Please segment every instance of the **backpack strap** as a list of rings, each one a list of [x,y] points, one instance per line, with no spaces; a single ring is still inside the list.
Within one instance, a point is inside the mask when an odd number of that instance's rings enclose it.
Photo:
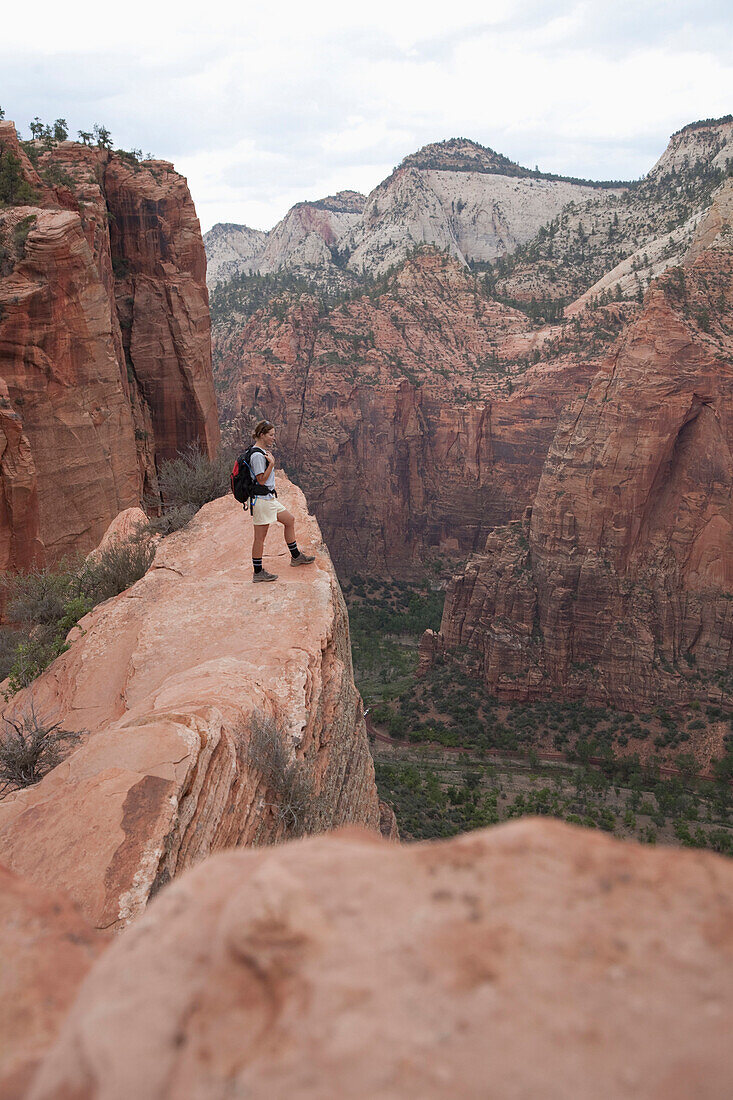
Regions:
[[[271,493],[277,498],[277,491],[267,488],[257,481],[257,477],[252,470],[254,481],[259,491],[254,494],[250,499],[250,511],[253,512],[254,499],[258,495],[268,495]],[[251,470],[250,461],[253,454],[257,453],[261,454],[265,457],[267,466],[267,459],[265,451],[258,446],[253,444],[247,449],[242,457]]]

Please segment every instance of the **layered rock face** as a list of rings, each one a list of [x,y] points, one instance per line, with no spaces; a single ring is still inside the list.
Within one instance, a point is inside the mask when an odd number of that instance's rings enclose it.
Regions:
[[[18,144],[12,123],[0,122],[0,147],[16,155],[35,198],[0,212],[3,263],[0,272],[0,401],[3,429],[0,444],[3,498],[0,502],[0,568],[15,569],[95,546],[112,518],[122,509],[139,503],[143,492],[156,490],[155,462],[194,441],[213,454],[219,439],[210,360],[210,333],[203,247],[198,223],[185,181],[163,162],[140,164],[108,151],[67,142],[39,156],[37,173]]]
[[[441,842],[401,846],[383,844],[355,831],[261,851],[219,854],[171,886],[98,962],[29,1092],[29,1100],[146,1096],[151,1100],[326,1096],[426,1098],[497,1096],[629,1100],[723,1098],[733,1090],[729,1029],[733,866],[714,854],[645,848],[547,820],[526,820]]]
[[[186,529],[161,541],[152,568],[134,587],[93,610],[72,634],[72,646],[27,689],[14,695],[5,713],[22,714],[33,706],[38,717],[85,733],[79,748],[35,786],[10,794],[0,804],[0,861],[41,888],[66,891],[96,927],[118,929],[141,912],[151,894],[172,877],[219,848],[276,841],[298,831],[314,831],[353,821],[378,831],[380,813],[359,695],[354,688],[346,611],[330,559],[300,491],[281,477],[278,484],[281,501],[297,516],[299,545],[316,550],[316,564],[293,570],[285,543],[272,532],[265,551],[265,567],[281,576],[276,583],[253,585],[250,559],[251,521],[230,496],[204,507]]]
[[[440,638],[427,639],[425,651],[464,644],[479,652],[486,682],[495,690],[522,698],[556,689],[629,708],[713,693],[716,701],[729,683],[733,645],[733,519],[730,490],[733,479],[733,339],[733,253],[730,242],[733,180],[719,191],[685,263],[653,283],[642,310],[594,379],[587,396],[573,404],[563,416],[549,452],[529,521],[491,534],[486,547],[449,591]]]
[[[277,423],[279,451],[287,467],[295,470],[319,519],[339,569],[408,570],[430,550],[465,554],[481,545],[490,527],[521,514],[534,494],[561,408],[587,386],[601,358],[599,348],[585,356],[558,353],[551,362],[528,365],[560,331],[556,326],[532,331],[525,315],[487,299],[456,262],[428,250],[407,261],[381,293],[346,302],[325,313],[316,302],[304,299],[282,311],[276,306],[258,313],[245,327],[215,332],[214,362],[223,420],[236,426],[245,440],[253,423],[263,415]]]

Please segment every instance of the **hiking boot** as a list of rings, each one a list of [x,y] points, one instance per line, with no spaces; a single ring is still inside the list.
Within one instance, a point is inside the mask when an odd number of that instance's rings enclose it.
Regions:
[[[294,558],[291,558],[291,565],[296,566],[314,563],[315,557],[299,551],[298,556]]]
[[[269,572],[263,568],[259,573],[253,573],[253,583],[270,581],[274,581],[277,579],[277,575]]]

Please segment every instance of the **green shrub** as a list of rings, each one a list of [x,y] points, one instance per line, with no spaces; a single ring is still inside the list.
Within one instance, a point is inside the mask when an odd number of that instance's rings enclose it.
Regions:
[[[36,221],[36,215],[29,215],[21,220],[15,227],[13,231],[13,239],[16,250],[20,259],[24,259],[27,239]]]
[[[20,644],[28,640],[27,634],[17,629],[9,627],[0,627],[0,680],[6,679],[13,666]]]
[[[11,621],[21,623],[29,627],[36,626],[54,625],[64,616],[66,607],[72,595],[73,573],[69,568],[61,567],[58,571],[47,568],[34,568],[25,573],[8,575],[1,581],[6,595],[6,616]]]
[[[37,194],[24,178],[21,161],[11,150],[0,147],[0,205],[30,205],[37,201]]]
[[[33,703],[27,711],[17,716],[3,718],[0,733],[0,798],[11,790],[27,787],[36,783],[60,762],[66,749],[80,738],[82,733],[64,730],[59,723],[48,723],[40,721],[36,714]]]
[[[154,545],[145,531],[130,539],[114,541],[87,561],[72,566],[67,563],[55,571],[47,568],[6,576],[1,583],[5,591],[7,616],[12,622],[22,624],[24,631],[5,630],[0,647],[0,678],[9,678],[5,699],[29,684],[67,648],[66,637],[73,626],[99,602],[122,592],[142,576],[150,565],[154,555]]]
[[[158,481],[164,504],[164,510],[186,507],[190,507],[197,510],[207,503],[225,495],[230,492],[230,477],[234,459],[230,451],[223,448],[213,460],[202,451],[198,444],[192,444],[173,460],[161,462],[158,472]]]
[[[281,733],[274,720],[255,710],[252,716],[248,731],[237,730],[237,746],[240,765],[247,765],[259,773],[269,795],[274,800],[266,803],[289,837],[302,835],[316,830],[319,825],[322,807],[320,798],[316,795],[314,777],[309,765],[290,756]]]
[[[152,563],[156,547],[148,537],[146,531],[126,540],[113,540],[102,550],[95,553],[84,565],[78,574],[78,583],[81,594],[89,600],[92,605],[117,595],[128,588],[143,576]]]

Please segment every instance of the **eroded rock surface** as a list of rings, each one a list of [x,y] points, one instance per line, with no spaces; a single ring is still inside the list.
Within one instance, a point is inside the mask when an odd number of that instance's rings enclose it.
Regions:
[[[92,550],[118,511],[139,504],[143,492],[156,490],[155,462],[196,441],[211,454],[219,441],[210,356],[210,329],[204,253],[199,226],[185,180],[163,161],[141,164],[104,150],[67,142],[39,155],[37,172],[18,143],[13,123],[0,121],[0,150],[18,158],[31,196],[0,211],[0,475],[0,569],[24,568],[42,560],[53,562],[68,552]]]
[[[379,829],[380,813],[359,695],[354,686],[345,606],[325,545],[300,491],[283,477],[277,482],[281,500],[296,514],[299,545],[317,553],[313,566],[293,568],[280,530],[270,532],[264,565],[281,576],[276,583],[252,585],[251,520],[230,496],[202,508],[187,528],[161,541],[150,571],[132,588],[96,608],[74,631],[72,647],[27,689],[13,696],[8,706],[17,715],[33,704],[39,716],[88,733],[79,748],[35,786],[9,795],[0,805],[0,860],[40,886],[69,893],[96,926],[117,929],[142,911],[152,891],[217,848],[273,841],[291,834],[353,822]],[[268,774],[263,761],[247,756],[257,712],[281,734],[285,755],[306,783],[306,798],[282,790]]]
[[[171,886],[98,962],[30,1093],[30,1100],[83,1096],[91,1100],[144,1096],[149,1100],[285,1097],[515,1098],[649,1100],[721,1100],[733,1091],[733,1063],[729,1040],[733,955],[731,951],[733,865],[714,854],[647,848],[547,820],[526,820],[445,841],[401,846],[383,843],[355,830],[265,850],[219,854]]]
[[[107,941],[92,929],[75,907],[62,895],[46,893],[0,866],[0,933],[2,960],[0,968],[0,1094],[4,1100],[21,1100],[34,1069],[53,1040],[84,976]]]

